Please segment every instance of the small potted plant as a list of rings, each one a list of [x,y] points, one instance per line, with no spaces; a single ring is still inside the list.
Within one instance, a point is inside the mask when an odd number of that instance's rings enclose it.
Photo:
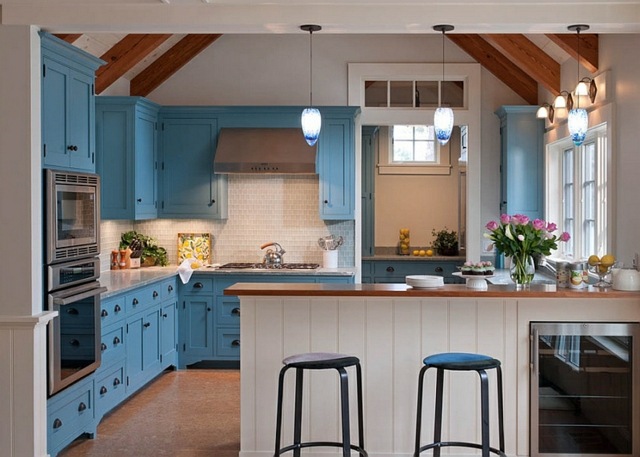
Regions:
[[[439,231],[432,229],[432,234],[435,238],[431,246],[441,255],[446,256],[453,256],[458,255],[458,239],[457,232],[448,230],[445,225],[445,228]]]
[[[156,265],[163,266],[168,266],[168,257],[166,249],[158,245],[157,241],[153,238],[134,231],[127,231],[129,232],[122,233],[119,247],[122,249],[129,247],[134,240],[138,240],[142,244],[141,263],[142,266],[152,266]]]

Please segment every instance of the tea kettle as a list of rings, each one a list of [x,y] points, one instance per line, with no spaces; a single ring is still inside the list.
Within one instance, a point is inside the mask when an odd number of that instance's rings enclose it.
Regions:
[[[268,242],[260,246],[260,250],[270,246],[275,246],[276,250],[268,249],[264,257],[263,262],[264,266],[280,267],[283,263],[283,256],[286,252],[278,243],[274,242]]]
[[[628,268],[622,268],[618,269],[612,269],[613,284],[612,285],[613,289],[627,291],[635,291],[640,290],[640,272],[634,269]]]

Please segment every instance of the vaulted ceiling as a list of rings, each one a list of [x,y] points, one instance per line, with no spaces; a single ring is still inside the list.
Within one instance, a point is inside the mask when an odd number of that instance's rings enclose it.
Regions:
[[[578,58],[578,46],[581,64],[593,74],[598,70],[598,35],[594,34],[545,34],[546,39],[522,34],[460,34],[450,33],[445,36],[458,46],[530,104],[538,104],[538,84],[554,95],[560,94],[560,67],[565,57]],[[124,77],[130,80],[130,95],[146,96],[159,86],[207,47],[214,45],[220,34],[189,34],[183,35],[161,34],[131,34],[125,35],[109,34],[102,36],[91,34],[58,34],[57,36],[98,55],[101,47],[107,49],[99,56],[108,63],[99,69],[96,75],[96,93],[100,94],[120,78]],[[542,43],[553,52],[553,56],[536,43]],[[558,46],[555,50],[548,43]]]

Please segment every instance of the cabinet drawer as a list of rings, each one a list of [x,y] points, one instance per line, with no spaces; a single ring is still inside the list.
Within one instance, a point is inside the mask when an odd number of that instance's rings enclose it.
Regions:
[[[116,322],[124,317],[125,301],[125,295],[120,295],[120,296],[108,298],[108,299],[101,301],[101,321],[102,329]]]
[[[65,313],[64,319],[66,328],[71,326],[81,328],[93,327],[94,316],[95,314],[93,306],[93,301],[92,299],[89,307],[89,302],[85,300],[64,307],[64,311],[62,310],[59,312]]]
[[[47,415],[48,449],[57,449],[62,445],[86,431],[93,428],[94,414],[94,408],[92,396],[93,390],[93,380],[91,379],[77,386],[68,387],[69,391],[55,397],[49,401]]]
[[[72,360],[92,360],[94,356],[95,346],[95,334],[85,329],[69,329],[60,335],[60,349],[67,359]]]
[[[170,280],[162,282],[162,285],[160,286],[162,298],[163,301],[173,299],[177,296],[177,284],[175,279]]]
[[[230,329],[221,328],[217,328],[216,336],[217,350],[217,355],[220,357],[240,358],[240,334],[238,329],[228,328]]]
[[[133,313],[139,311],[148,306],[150,306],[161,301],[161,284],[158,283],[151,286],[144,287],[136,290],[126,295],[126,300],[125,304],[127,313]]]
[[[428,275],[449,276],[456,271],[455,262],[439,262],[437,261],[431,262],[407,261],[405,262],[375,262],[373,270],[375,277],[398,277],[404,281],[404,276],[409,275]]]
[[[188,283],[183,285],[182,292],[188,294],[192,295],[197,294],[209,294],[213,293],[213,278],[194,278],[196,279],[191,279]]]
[[[240,322],[240,300],[236,297],[228,296],[216,297],[216,314],[217,324],[236,326],[239,328]]]
[[[123,325],[118,327],[101,335],[101,359],[102,357],[101,366],[106,367],[114,362],[123,358],[126,356],[124,333],[124,329]]]
[[[108,373],[96,380],[95,385],[96,416],[98,419],[111,410],[126,398],[126,390],[124,382],[124,367],[120,365],[109,370]]]

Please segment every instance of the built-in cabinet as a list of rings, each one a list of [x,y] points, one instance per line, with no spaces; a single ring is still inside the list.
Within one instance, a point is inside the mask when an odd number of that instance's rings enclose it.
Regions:
[[[96,97],[96,171],[106,179],[101,179],[101,218],[108,219],[138,220],[153,219],[157,217],[157,187],[158,116],[159,106],[141,97]]]
[[[171,278],[104,299],[101,303],[101,365],[95,372],[50,398],[47,403],[48,428],[47,433],[49,454],[53,457],[63,448],[83,433],[93,435],[101,418],[166,368],[177,365],[177,307],[178,299],[176,278]]]
[[[544,132],[544,120],[536,118],[537,106],[503,106],[495,112],[500,119],[501,157],[501,195],[500,212],[508,214],[523,214],[532,219],[544,217],[544,162],[543,158]]]
[[[442,276],[445,284],[465,283],[462,279],[451,275],[453,273],[459,271],[457,267],[464,263],[464,258],[458,258],[454,260],[428,260],[423,261],[419,260],[364,260],[362,263],[362,283],[406,283],[406,275],[433,275]]]
[[[45,32],[40,32],[42,64],[41,106],[42,122],[42,161],[43,167],[91,172],[95,171],[95,119],[94,90],[95,70],[105,62]]]
[[[181,286],[179,353],[179,366],[183,368],[191,364],[202,361],[237,362],[240,356],[240,321],[241,311],[239,297],[224,295],[224,290],[233,284],[240,282],[245,282],[328,283],[353,283],[353,276],[303,275],[269,274],[259,275],[194,275],[188,283]]]

